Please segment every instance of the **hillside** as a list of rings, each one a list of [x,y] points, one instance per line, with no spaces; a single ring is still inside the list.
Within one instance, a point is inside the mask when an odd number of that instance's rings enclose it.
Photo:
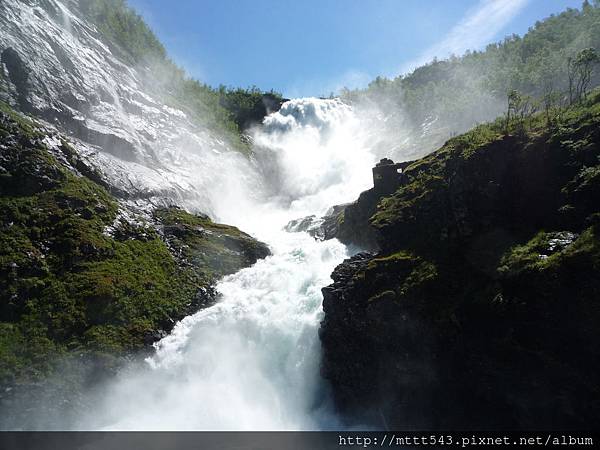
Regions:
[[[389,125],[381,132],[390,135],[385,144],[391,151],[390,156],[403,160],[425,155],[442,145],[449,138],[466,131],[480,123],[494,119],[506,111],[508,91],[516,90],[533,98],[532,107],[541,110],[547,102],[564,105],[569,102],[569,59],[574,59],[581,50],[588,48],[600,49],[600,3],[586,1],[580,9],[570,8],[561,13],[536,22],[524,36],[512,35],[497,43],[491,43],[482,51],[467,51],[465,55],[433,61],[392,79],[377,77],[365,90],[342,90],[341,97],[347,101],[370,111],[374,109],[384,115]],[[589,82],[590,87],[600,85],[600,74],[597,70]]]
[[[556,111],[549,121],[543,114],[508,123],[501,119],[449,140],[441,149],[407,166],[404,182],[393,195],[381,197],[368,190],[342,214],[339,227],[346,238],[364,236],[368,227],[380,250],[377,254],[360,254],[339,265],[332,275],[334,283],[323,289],[325,317],[319,330],[324,352],[322,374],[331,382],[338,407],[348,415],[386,428],[443,429],[548,429],[559,424],[564,429],[597,429],[600,394],[595,378],[599,368],[600,336],[597,325],[600,318],[600,93],[596,91],[585,103]],[[345,220],[347,215],[370,217],[370,223]]]
[[[147,215],[130,209],[109,192],[110,187],[99,172],[79,157],[65,137],[43,127],[2,105],[0,116],[0,231],[0,386],[30,386],[63,369],[65,364],[88,363],[97,378],[120,365],[124,357],[151,349],[151,344],[171,330],[177,321],[203,307],[209,306],[217,299],[213,286],[220,277],[250,265],[269,254],[268,248],[234,227],[214,223],[207,216],[193,215],[175,207],[155,210]],[[0,398],[5,400],[15,393],[1,388]]]
[[[93,21],[113,48],[130,65],[148,64],[155,69],[153,76],[148,82],[163,91],[165,99],[187,109],[201,121],[206,122],[218,132],[239,134],[254,124],[259,124],[267,113],[278,108],[282,99],[281,95],[272,91],[264,92],[256,87],[246,89],[221,86],[214,88],[191,77],[171,60],[162,44],[141,17],[123,0],[86,0],[80,3],[83,13]]]

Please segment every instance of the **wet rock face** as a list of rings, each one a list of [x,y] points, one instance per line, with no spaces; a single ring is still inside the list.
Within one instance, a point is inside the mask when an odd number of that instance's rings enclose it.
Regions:
[[[361,193],[357,201],[348,205],[344,210],[338,226],[336,236],[339,240],[347,245],[352,245],[368,251],[376,251],[379,247],[375,230],[370,224],[370,219],[377,209],[377,205],[381,198],[381,196],[374,188]]]
[[[28,94],[28,83],[29,71],[17,51],[10,47],[1,52],[0,61],[6,70],[10,80],[15,87],[18,102],[22,109],[27,110],[29,106],[27,98]]]
[[[48,0],[40,1],[3,0],[0,4],[0,99],[18,109],[48,122],[64,133],[81,140],[81,145],[75,144],[78,151],[92,155],[113,186],[127,193],[130,199],[154,205],[177,204],[188,207],[193,206],[214,214],[213,195],[206,194],[222,182],[223,167],[230,166],[249,168],[241,155],[231,149],[225,138],[194,117],[192,112],[169,97],[161,83],[159,70],[149,62],[133,64],[99,30],[84,12],[84,2]],[[200,178],[197,171],[185,171],[181,167],[200,167],[205,171]]]
[[[600,367],[600,332],[596,325],[600,319],[600,218],[598,191],[600,152],[600,98],[594,103],[574,109],[558,129],[541,128],[522,138],[498,136],[480,142],[475,134],[449,142],[441,150],[406,167],[408,183],[377,203],[366,193],[344,212],[344,225],[353,207],[365,200],[364,215],[372,215],[355,222],[355,230],[371,224],[380,252],[372,256],[360,254],[337,267],[332,276],[334,283],[323,289],[325,315],[319,332],[323,348],[322,375],[331,382],[338,410],[353,423],[369,423],[385,429],[486,429],[597,428],[600,424],[600,397],[594,379]]]
[[[348,205],[347,204],[332,206],[325,216],[319,217],[313,215],[291,221],[286,225],[285,230],[289,232],[307,232],[316,239],[321,240],[326,240],[333,239],[338,237],[340,224],[344,211]]]
[[[0,5],[0,58],[7,75],[15,90],[12,100],[24,111],[58,124],[65,130],[95,145],[103,146],[104,150],[111,150],[111,142],[101,143],[98,134],[108,139],[119,139],[128,143],[129,148],[122,145],[118,156],[131,159],[142,160],[151,153],[151,140],[143,139],[144,133],[154,136],[161,118],[164,125],[182,126],[183,121],[176,112],[169,114],[158,101],[147,96],[142,81],[143,75],[130,68],[111,52],[103,37],[83,16],[75,3],[48,1],[40,3],[5,0]],[[136,116],[142,121],[137,129],[128,126],[132,119],[127,115]],[[131,106],[138,106],[137,115],[132,112]]]

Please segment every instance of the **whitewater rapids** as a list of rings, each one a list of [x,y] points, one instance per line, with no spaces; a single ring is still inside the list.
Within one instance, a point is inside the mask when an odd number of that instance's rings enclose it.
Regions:
[[[182,320],[169,335],[157,344],[156,354],[147,360],[147,370],[127,371],[108,389],[101,408],[89,418],[89,426],[108,429],[147,430],[284,430],[317,429],[332,424],[326,389],[319,377],[319,343],[317,333],[321,312],[321,287],[329,283],[329,275],[334,267],[346,255],[344,247],[336,242],[318,243],[304,233],[286,236],[281,234],[270,241],[274,255],[225,279],[217,286],[223,297],[219,303]]]
[[[284,227],[289,220],[311,214],[322,214],[332,205],[352,200],[371,183],[369,170],[375,158],[362,140],[351,108],[337,100],[299,99],[284,104],[281,111],[268,117],[262,129],[256,132],[257,159],[275,166],[278,174],[264,190],[269,196],[259,203],[248,197],[233,197],[221,220],[237,225],[269,244],[273,255],[224,279],[217,286],[221,296],[218,303],[180,321],[169,335],[155,344],[156,352],[142,367],[133,366],[125,370],[100,393],[93,412],[81,418],[74,428],[83,429],[130,430],[310,430],[335,427],[337,423],[331,407],[327,386],[319,375],[320,353],[318,329],[322,314],[322,288],[330,283],[330,272],[348,255],[346,247],[336,240],[320,242],[303,232],[285,232]]]
[[[377,158],[390,153],[377,154],[377,140],[385,136],[377,126],[379,116],[359,113],[341,101],[311,98],[290,100],[268,117],[252,136],[254,157],[247,158],[232,149],[229,141],[173,105],[166,105],[161,87],[161,67],[149,61],[131,67],[119,58],[100,31],[83,15],[79,2],[71,0],[49,0],[42,2],[4,0],[0,2],[0,49],[12,48],[28,68],[28,90],[22,93],[0,76],[4,100],[15,105],[25,96],[29,106],[64,133],[74,132],[72,144],[83,157],[100,168],[110,185],[130,195],[122,210],[147,211],[157,206],[178,205],[192,212],[204,212],[219,222],[235,225],[271,246],[272,256],[221,281],[217,287],[222,296],[217,304],[182,320],[167,337],[157,343],[153,357],[123,369],[115,379],[82,394],[87,398],[71,401],[51,392],[31,393],[19,414],[27,419],[12,425],[24,429],[244,430],[317,429],[336,426],[325,382],[319,377],[320,348],[318,329],[322,313],[321,288],[329,284],[331,271],[347,256],[347,249],[337,241],[317,242],[307,234],[283,232],[288,221],[311,215],[323,215],[331,206],[355,200],[361,191],[371,186],[371,168]],[[67,363],[60,379],[71,379]],[[66,414],[47,413],[58,409]],[[366,123],[366,116],[378,118]]]

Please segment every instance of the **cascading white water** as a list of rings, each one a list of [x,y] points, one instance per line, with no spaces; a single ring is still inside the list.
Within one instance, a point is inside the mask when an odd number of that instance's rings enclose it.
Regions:
[[[103,404],[81,426],[85,428],[168,430],[241,430],[316,429],[333,423],[328,410],[326,391],[319,378],[319,344],[317,334],[321,305],[320,287],[327,284],[331,270],[345,255],[345,249],[338,242],[318,243],[304,233],[286,236],[282,233],[272,239],[273,256],[222,281],[218,287],[223,296],[219,303],[181,321],[171,334],[158,343],[156,355],[149,359],[147,368],[127,370],[105,393]]]
[[[275,167],[275,179],[267,180],[272,182],[272,195],[283,203],[284,208],[290,209],[295,218],[303,215],[324,213],[332,205],[354,200],[361,189],[368,187],[371,182],[371,168],[375,157],[369,150],[372,146],[369,136],[350,107],[338,99],[330,100],[310,98],[294,100],[283,105],[280,111],[266,118],[264,122],[264,128],[255,135],[255,142],[261,159],[269,158]]]
[[[318,429],[335,425],[335,419],[330,412],[326,387],[319,376],[320,346],[317,333],[321,315],[321,288],[330,283],[330,273],[347,254],[344,246],[337,241],[318,242],[305,233],[289,233],[282,230],[287,221],[308,213],[320,213],[333,204],[353,200],[361,190],[369,187],[369,172],[373,160],[350,108],[338,100],[301,99],[288,102],[281,111],[270,116],[255,137],[262,149],[257,158],[276,158],[276,165],[283,175],[278,186],[287,203],[278,198],[253,203],[253,213],[240,215],[234,208],[224,219],[239,225],[270,245],[273,255],[221,281],[217,287],[223,298],[215,305],[182,320],[168,336],[156,344],[156,352],[143,367],[133,367],[125,371],[103,391],[97,409],[74,427],[87,429],[243,429],[247,430]]]
[[[100,31],[84,16],[76,0],[53,0],[41,1],[1,0],[0,5],[0,54],[10,47],[24,62],[28,75],[27,99],[45,119],[61,128],[65,126],[80,130],[75,136],[82,135],[86,142],[74,141],[73,146],[102,170],[112,186],[129,194],[137,206],[177,204],[216,217],[227,214],[233,201],[240,210],[248,192],[259,194],[261,181],[244,156],[231,149],[226,138],[205,127],[202,120],[176,108],[178,104],[159,88],[149,83],[161,69],[160,64],[147,61],[134,67],[126,63],[113,51]],[[20,97],[11,83],[4,85],[6,72],[0,78],[0,99],[14,105]]]
[[[313,214],[322,215],[330,206],[351,201],[371,184],[370,171],[374,161],[372,138],[350,107],[339,100],[299,99],[285,103],[280,111],[266,118],[263,127],[254,131],[255,159],[250,162],[227,146],[226,141],[193,121],[182,111],[163,104],[159,96],[148,95],[143,81],[153,69],[127,66],[103,42],[101,33],[80,14],[76,2],[56,0],[41,3],[6,0],[0,3],[0,49],[11,47],[28,63],[31,103],[42,111],[62,111],[93,133],[118,138],[124,148],[88,147],[84,142],[74,142],[78,149],[100,165],[112,184],[126,191],[133,189],[142,207],[163,203],[176,203],[191,210],[209,212],[217,221],[233,224],[269,244],[274,255],[219,282],[218,289],[223,295],[219,303],[179,322],[171,334],[156,345],[156,354],[145,363],[127,368],[92,400],[95,410],[58,428],[105,429],[312,429],[335,425],[327,403],[326,387],[319,376],[320,345],[317,334],[321,313],[321,288],[330,283],[329,274],[346,255],[346,248],[337,241],[317,242],[305,233],[288,233],[283,230],[288,221]]]
[[[289,101],[254,132],[255,157],[252,162],[230,149],[226,141],[179,110],[163,103],[160,95],[149,95],[143,81],[157,68],[124,65],[103,41],[101,33],[81,14],[76,2],[61,0],[38,2],[0,1],[0,49],[13,48],[28,64],[31,103],[51,116],[53,111],[61,111],[91,133],[117,139],[123,146],[93,146],[75,140],[77,149],[99,165],[113,186],[132,193],[138,207],[175,203],[193,211],[204,211],[220,222],[236,225],[270,245],[273,255],[219,282],[220,302],[179,322],[171,334],[156,345],[156,353],[142,365],[129,366],[90,400],[95,409],[75,419],[56,420],[58,428],[103,429],[313,429],[336,425],[327,401],[326,387],[319,376],[320,345],[317,334],[321,313],[321,288],[330,283],[329,274],[346,255],[346,248],[337,241],[317,242],[307,234],[282,231],[288,221],[313,214],[322,215],[330,206],[354,200],[371,182],[373,136],[349,106],[338,100],[300,99]],[[32,428],[47,421],[30,416]]]

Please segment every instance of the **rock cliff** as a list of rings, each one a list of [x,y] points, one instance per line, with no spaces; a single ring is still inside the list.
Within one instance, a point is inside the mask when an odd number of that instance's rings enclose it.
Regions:
[[[322,374],[332,383],[337,407],[349,417],[389,429],[518,429],[567,428],[596,429],[599,424],[600,391],[595,379],[600,368],[600,191],[600,98],[598,94],[586,104],[563,110],[554,122],[536,116],[507,135],[500,120],[450,140],[439,150],[405,168],[408,182],[389,197],[366,203],[361,210],[370,215],[370,229],[361,232],[375,236],[380,252],[374,255],[360,254],[341,264],[332,275],[334,283],[323,289],[325,314],[320,331],[323,350]]]

